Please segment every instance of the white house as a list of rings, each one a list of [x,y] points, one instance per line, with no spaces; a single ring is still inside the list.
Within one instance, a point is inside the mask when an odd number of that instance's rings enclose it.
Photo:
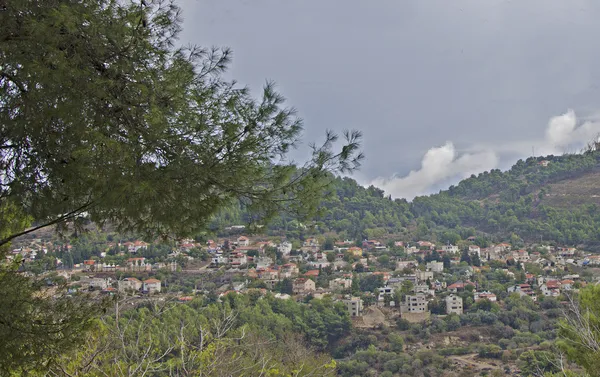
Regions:
[[[341,301],[345,304],[350,315],[354,317],[359,316],[362,314],[363,306],[363,300],[357,297],[351,297],[343,300]]]
[[[447,296],[445,300],[446,304],[446,310],[447,314],[452,314],[452,313],[460,315],[464,314],[463,313],[463,299],[460,297],[452,294],[448,296]]]
[[[481,250],[479,246],[475,245],[469,245],[469,250],[468,248],[469,254],[477,254],[479,258],[480,256],[481,258]]]
[[[229,262],[228,258],[222,255],[217,255],[212,258],[211,263],[214,265],[223,265],[228,263]]]
[[[239,236],[237,240],[238,246],[249,246],[250,241],[248,237],[244,236]]]
[[[157,279],[152,278],[143,281],[143,291],[150,293],[159,293],[161,290],[161,281]]]
[[[247,257],[245,254],[241,253],[231,253],[229,258],[229,262],[232,268],[237,268],[243,265],[247,264]]]
[[[316,289],[315,283],[311,279],[303,278],[298,278],[293,281],[293,293],[302,295],[307,294],[311,292],[314,292]]]
[[[493,249],[498,252],[501,253],[510,251],[511,247],[511,245],[507,243],[502,243],[492,246],[492,250]]]
[[[424,294],[419,293],[414,295],[406,295],[405,299],[405,303],[403,309],[401,306],[401,311],[405,312],[414,313],[425,313],[427,310],[427,306],[428,300]]]
[[[139,250],[147,248],[149,244],[143,241],[136,240],[135,242],[127,242],[122,245],[127,246],[128,252],[133,253],[137,253]]]
[[[278,245],[278,251],[282,253],[284,255],[282,256],[287,256],[291,253],[292,247],[292,243],[291,243],[287,241],[284,241]]]
[[[431,271],[426,271],[416,270],[415,272],[417,279],[417,280],[422,282],[427,280],[428,279],[432,280],[433,278],[433,272]]]
[[[299,270],[296,264],[292,263],[288,263],[281,266],[280,273],[280,277],[283,278],[289,278],[297,276],[299,274]]]
[[[550,280],[540,285],[540,290],[544,296],[552,297],[556,297],[560,295],[561,291],[561,289],[560,291],[561,286],[560,282],[557,280]]]
[[[513,251],[512,254],[513,259],[517,262],[521,263],[528,262],[530,259],[529,253],[525,250],[520,250],[516,251]]]
[[[443,245],[441,248],[442,251],[446,253],[450,253],[454,254],[459,253],[459,249],[458,246],[449,244],[447,245]]]
[[[405,247],[405,253],[408,255],[415,254],[420,252],[420,249],[415,246]]]
[[[384,297],[387,295],[393,296],[394,292],[394,287],[381,287],[383,288],[378,288],[379,295],[378,296],[378,300],[379,302],[383,302],[384,301]]]
[[[432,262],[428,262],[426,265],[426,269],[435,273],[439,273],[443,272],[444,268],[443,262],[439,262],[433,261]]]
[[[417,262],[413,260],[401,260],[396,262],[396,269],[398,270],[402,270],[406,268],[414,268]]]
[[[427,284],[418,284],[414,286],[414,292],[417,293],[422,293],[428,295],[435,296],[435,290],[430,288]]]
[[[329,288],[335,290],[344,290],[350,288],[352,284],[352,279],[346,278],[337,278],[330,281],[329,282]]]
[[[274,262],[272,258],[267,256],[260,256],[254,258],[254,263],[256,264],[256,268],[266,268],[272,265]]]
[[[91,278],[89,281],[89,287],[91,288],[98,289],[102,289],[100,290],[106,289],[109,285],[110,284],[109,279],[99,278]]]
[[[568,247],[563,247],[558,249],[560,255],[564,257],[570,257],[574,256],[576,252],[576,248]]]
[[[119,291],[123,292],[124,291],[139,291],[142,287],[142,283],[143,282],[138,279],[133,277],[129,277],[119,281],[118,283],[118,287]]]

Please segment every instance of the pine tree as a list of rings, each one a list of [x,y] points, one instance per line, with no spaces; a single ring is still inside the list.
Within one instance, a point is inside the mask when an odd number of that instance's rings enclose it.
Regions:
[[[133,231],[154,236],[187,236],[203,229],[218,210],[237,201],[250,211],[252,223],[263,223],[283,209],[306,218],[316,212],[331,172],[350,171],[358,167],[362,155],[358,152],[360,132],[346,132],[346,146],[336,153],[332,148],[337,136],[327,131],[323,145],[312,147],[312,158],[301,168],[281,162],[300,137],[302,122],[271,83],[267,83],[258,101],[247,90],[221,78],[232,57],[229,49],[174,48],[180,27],[180,9],[166,0],[147,0],[137,4],[110,0],[58,0],[48,1],[10,0],[0,14],[0,121],[0,184],[0,246],[25,231],[21,220],[7,224],[3,209],[11,204],[22,219],[36,220],[39,227],[62,224],[85,215],[100,223],[109,222],[122,231]]]
[[[100,224],[111,223],[118,231],[145,234],[148,238],[192,235],[203,229],[218,210],[239,202],[250,214],[250,224],[264,223],[281,210],[306,218],[314,214],[333,173],[357,169],[362,157],[359,151],[360,132],[345,132],[346,143],[338,153],[332,150],[337,136],[327,131],[323,144],[312,146],[309,162],[298,167],[285,162],[288,151],[298,143],[303,124],[292,108],[284,107],[284,99],[269,82],[257,101],[247,90],[221,78],[232,57],[229,49],[174,48],[181,27],[179,7],[166,0],[117,1],[113,0],[7,0],[0,7],[0,203],[0,261],[14,238],[50,225],[79,226],[84,216]],[[46,365],[56,353],[77,346],[93,312],[75,300],[45,299],[41,283],[19,276],[13,266],[2,266],[0,272],[0,375],[11,375],[10,371]],[[73,263],[89,258],[93,249],[73,250]]]

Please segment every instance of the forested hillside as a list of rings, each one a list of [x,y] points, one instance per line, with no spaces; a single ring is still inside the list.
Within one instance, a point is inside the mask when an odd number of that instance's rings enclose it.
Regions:
[[[586,196],[582,193],[577,181],[584,179],[588,181],[588,188],[596,186],[599,156],[598,152],[587,152],[583,154],[530,158],[524,161],[520,160],[509,170],[505,172],[494,170],[473,176],[438,194],[427,197],[416,198],[412,203],[411,210],[414,216],[430,226],[459,227],[474,227],[478,230],[499,237],[505,237],[513,233],[529,241],[541,240],[572,244],[587,243],[590,247],[600,240],[600,235],[597,230],[600,222],[596,196],[591,192]]]
[[[440,193],[416,198],[410,203],[403,199],[392,199],[381,190],[373,186],[364,188],[351,178],[333,178],[330,193],[322,202],[322,212],[311,228],[323,233],[335,232],[342,238],[382,238],[400,236],[416,239],[428,237],[447,237],[448,231],[463,237],[479,234],[493,240],[505,239],[513,234],[530,241],[557,242],[567,244],[587,244],[590,248],[600,242],[600,215],[598,211],[600,170],[600,153],[591,151],[581,154],[530,158],[518,161],[510,170],[503,172],[497,169],[468,178]],[[222,212],[213,223],[214,230],[236,223],[243,223],[249,220],[241,208],[237,207]],[[283,230],[301,235],[305,225],[289,217],[281,216],[269,224],[269,230],[274,233]]]

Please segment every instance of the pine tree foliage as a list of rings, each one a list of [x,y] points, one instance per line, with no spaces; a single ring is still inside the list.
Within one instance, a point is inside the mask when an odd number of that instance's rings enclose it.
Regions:
[[[345,132],[346,143],[339,152],[332,151],[338,136],[328,131],[323,145],[312,145],[312,156],[304,166],[296,167],[285,156],[299,141],[302,125],[293,108],[285,107],[283,98],[270,82],[266,84],[260,98],[254,99],[248,90],[221,77],[233,57],[229,49],[189,47],[175,48],[181,25],[180,9],[171,1],[61,0],[42,1],[8,0],[0,13],[0,169],[4,172],[0,178],[0,204],[12,203],[40,225],[64,223],[83,214],[100,223],[109,221],[121,230],[156,235],[185,235],[202,228],[217,210],[239,198],[254,215],[254,222],[262,222],[284,209],[306,217],[316,209],[321,190],[327,182],[328,172],[348,172],[358,167],[362,155],[358,152],[360,132]],[[20,233],[12,232],[0,242],[5,243]]]

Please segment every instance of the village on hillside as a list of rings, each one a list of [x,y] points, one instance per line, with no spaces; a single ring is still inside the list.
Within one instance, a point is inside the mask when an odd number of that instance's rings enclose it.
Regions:
[[[303,240],[269,239],[258,236],[237,235],[229,238],[212,239],[205,242],[185,239],[170,247],[137,240],[122,242],[114,241],[95,247],[96,253],[81,261],[73,261],[73,255],[83,256],[73,245],[33,239],[24,241],[8,255],[8,259],[20,263],[23,274],[47,274],[61,278],[68,284],[70,295],[83,291],[101,295],[129,295],[133,297],[167,297],[184,302],[192,299],[195,294],[213,295],[217,299],[225,295],[255,291],[281,298],[308,302],[312,298],[329,297],[344,304],[357,326],[370,326],[378,324],[370,318],[384,310],[387,316],[402,318],[412,323],[424,321],[432,315],[460,315],[478,305],[501,304],[502,300],[513,294],[536,301],[545,297],[561,298],[563,293],[574,291],[598,280],[591,271],[600,264],[600,257],[574,248],[551,245],[513,245],[509,243],[490,244],[485,247],[478,246],[476,236],[461,240],[458,245],[438,244],[424,240],[413,242],[398,240],[369,240],[357,241],[318,237],[310,237]],[[40,261],[44,261],[44,269],[40,271]]]

